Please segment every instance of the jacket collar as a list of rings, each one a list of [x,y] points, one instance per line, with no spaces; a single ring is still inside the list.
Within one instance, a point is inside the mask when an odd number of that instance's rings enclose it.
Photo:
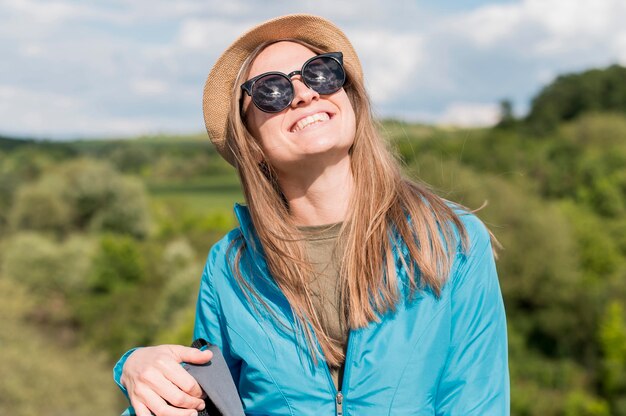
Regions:
[[[240,226],[239,229],[246,244],[247,249],[252,256],[253,261],[261,271],[268,273],[268,268],[262,246],[255,230],[249,210],[247,206],[235,202],[234,211]]]
[[[289,303],[272,277],[267,264],[262,246],[255,230],[249,210],[247,206],[236,203],[234,207],[235,214],[240,226],[239,228],[246,245],[246,250],[249,254],[252,263],[260,273],[259,276],[263,281],[258,287],[261,294],[267,300],[271,300],[268,304],[274,304],[276,309],[286,320],[286,322],[294,322],[294,318]],[[264,306],[260,304],[256,306]]]
[[[244,238],[248,242],[252,242],[258,245],[258,238],[254,230],[250,213],[247,206],[235,203],[234,207],[234,211],[237,219],[240,225],[240,229]]]

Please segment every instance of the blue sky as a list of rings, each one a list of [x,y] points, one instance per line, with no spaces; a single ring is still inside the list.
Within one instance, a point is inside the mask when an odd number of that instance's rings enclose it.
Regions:
[[[618,63],[626,66],[626,0],[515,0],[497,1],[477,0],[438,1],[367,0],[356,1],[324,0],[309,1],[211,0],[81,0],[0,0],[0,134],[55,139],[99,137],[121,137],[159,133],[194,133],[204,130],[201,108],[202,89],[207,73],[218,56],[240,33],[259,22],[281,14],[304,12],[318,14],[335,22],[348,34],[363,62],[366,82],[378,116],[449,125],[487,125],[497,120],[499,100],[511,98],[519,115],[526,111],[531,97],[558,74]]]

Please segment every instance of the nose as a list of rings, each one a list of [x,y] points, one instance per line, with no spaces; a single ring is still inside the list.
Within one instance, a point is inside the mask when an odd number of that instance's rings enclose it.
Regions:
[[[296,76],[292,78],[292,82],[294,90],[294,97],[291,104],[291,107],[296,108],[302,106],[307,105],[311,102],[319,99],[319,93],[316,91],[310,88],[302,81],[300,76]]]

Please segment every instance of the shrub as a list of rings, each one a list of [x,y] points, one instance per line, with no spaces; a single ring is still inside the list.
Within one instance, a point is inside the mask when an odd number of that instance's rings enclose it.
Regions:
[[[141,238],[149,233],[149,214],[146,194],[143,184],[138,180],[122,176],[109,165],[88,159],[79,159],[62,164],[59,168],[32,184],[26,185],[18,192],[16,200],[11,209],[10,218],[13,231],[24,230],[52,231],[62,236],[72,230],[108,231],[127,234]]]
[[[12,229],[19,230],[53,231],[59,233],[69,232],[73,225],[73,218],[72,205],[64,198],[65,184],[60,177],[49,177],[35,183],[25,185],[18,190],[9,218],[9,222]]]

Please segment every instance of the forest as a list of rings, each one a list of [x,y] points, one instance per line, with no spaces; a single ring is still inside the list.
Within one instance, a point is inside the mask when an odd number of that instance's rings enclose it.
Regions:
[[[111,378],[112,367],[119,356],[132,346],[160,343],[190,344],[200,274],[211,245],[236,224],[231,206],[243,200],[236,171],[218,156],[204,133],[190,136],[163,136],[58,142],[0,137],[0,413],[17,416],[46,415],[119,414],[127,404]],[[427,184],[441,196],[476,210],[501,243],[497,265],[507,313],[513,415],[578,416],[626,415],[626,67],[616,66],[560,76],[534,96],[528,116],[515,118],[509,101],[503,100],[501,121],[495,127],[467,129],[442,127],[391,120],[380,121],[381,134],[395,150],[409,177]]]

